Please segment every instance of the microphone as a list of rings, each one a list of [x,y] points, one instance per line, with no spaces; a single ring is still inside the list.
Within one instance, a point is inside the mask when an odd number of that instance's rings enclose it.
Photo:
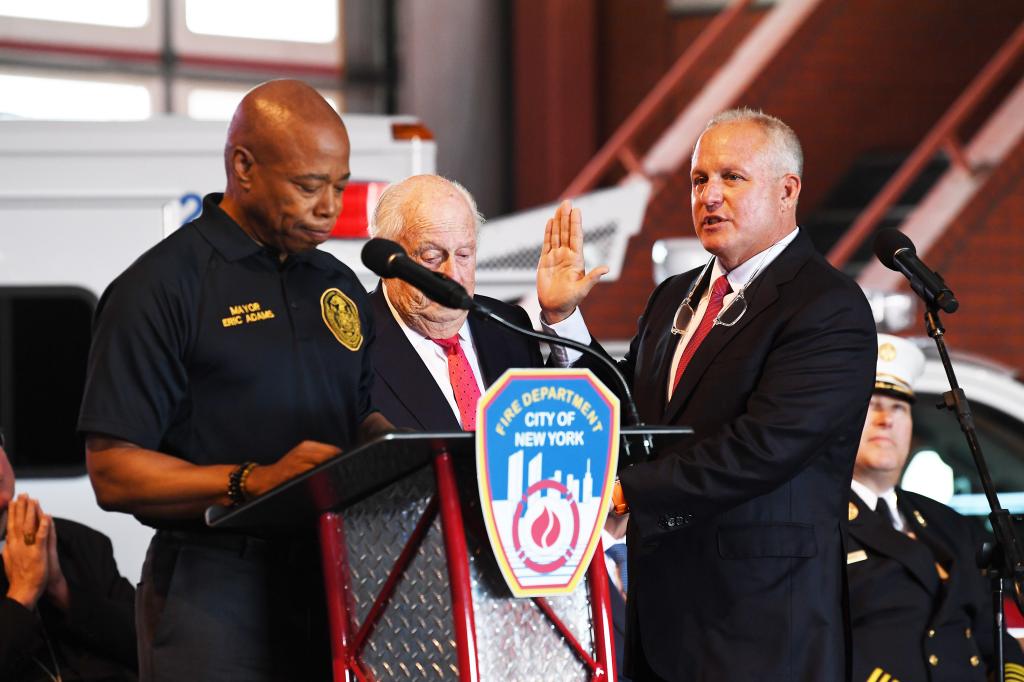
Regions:
[[[361,260],[371,271],[383,278],[398,278],[420,290],[424,295],[446,307],[456,309],[473,310],[480,307],[460,284],[440,273],[430,270],[411,259],[400,245],[392,241],[379,238],[372,238],[364,246],[361,253]]]
[[[400,245],[387,239],[372,238],[364,246],[361,253],[361,260],[371,271],[383,278],[398,278],[414,286],[429,298],[449,308],[464,309],[493,322],[515,333],[548,343],[568,347],[590,355],[607,367],[620,387],[626,408],[627,418],[633,425],[643,426],[629,386],[616,365],[608,357],[585,344],[521,327],[505,319],[471,297],[461,285],[442,274],[430,270],[412,260]],[[649,437],[642,438],[642,448],[646,457],[650,457],[653,445]],[[628,439],[622,437],[627,461],[631,457]]]
[[[913,290],[930,306],[936,307],[948,313],[953,313],[960,307],[956,297],[940,275],[929,268],[917,257],[915,248],[911,240],[903,233],[895,229],[888,228],[878,231],[874,241],[874,252],[879,261],[888,268],[901,273],[907,277]]]

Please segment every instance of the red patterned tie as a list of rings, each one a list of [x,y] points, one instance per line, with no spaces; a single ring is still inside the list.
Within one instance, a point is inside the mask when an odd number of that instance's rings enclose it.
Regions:
[[[461,346],[458,334],[444,339],[431,339],[444,349],[447,357],[449,377],[459,410],[464,430],[475,430],[476,409],[480,394],[479,386],[468,360]]]
[[[723,274],[714,283],[712,288],[709,302],[701,322],[690,339],[679,361],[675,375],[672,392],[674,392],[685,369],[703,340],[714,325],[715,318],[722,309],[724,298],[731,290],[727,277]]]

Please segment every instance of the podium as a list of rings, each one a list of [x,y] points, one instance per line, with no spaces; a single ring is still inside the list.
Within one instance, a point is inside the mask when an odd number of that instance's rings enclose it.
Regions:
[[[614,642],[607,573],[600,544],[588,570],[585,584],[568,597],[514,599],[503,580],[489,545],[477,493],[473,433],[453,433],[392,433],[345,453],[237,508],[212,507],[205,512],[208,526],[257,535],[284,534],[317,524],[330,628],[333,677],[336,681],[412,679],[505,680],[615,680]],[[691,432],[687,429],[658,429],[654,432],[677,437]]]

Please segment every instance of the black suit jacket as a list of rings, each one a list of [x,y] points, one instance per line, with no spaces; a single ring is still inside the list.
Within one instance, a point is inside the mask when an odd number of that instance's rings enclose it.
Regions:
[[[634,679],[737,681],[843,680],[846,676],[846,625],[843,617],[846,505],[854,458],[873,382],[877,334],[870,309],[859,287],[818,255],[803,230],[745,292],[749,308],[734,327],[714,327],[694,355],[671,400],[666,403],[668,374],[678,338],[669,332],[677,309],[698,271],[667,279],[652,294],[621,368],[631,385],[645,423],[692,426],[695,436],[659,451],[653,460],[621,470],[620,478],[631,513],[628,534],[630,581],[626,670]],[[696,301],[708,283],[702,282],[693,296]]]
[[[44,629],[54,647],[64,680],[120,681],[136,679],[137,662],[134,611],[134,587],[117,572],[110,541],[105,535],[73,521],[57,518],[58,555],[71,595],[71,611],[66,617],[42,597],[35,612],[10,599],[0,596],[0,680],[47,679],[31,657],[37,657],[52,669],[52,664],[44,637]],[[9,586],[5,572],[0,571],[0,595],[5,595]]]
[[[380,285],[370,296],[377,327],[374,348],[375,380],[372,395],[373,405],[398,427],[429,431],[460,431],[461,427],[443,394],[390,311]],[[538,341],[514,334],[491,321],[470,316],[469,324],[485,387],[491,385],[506,369],[539,367],[544,364]],[[522,327],[532,328],[527,314],[522,308],[483,296],[475,296],[479,300],[503,318]]]
[[[848,574],[853,645],[853,680],[864,682],[879,670],[902,682],[983,682],[995,664],[990,588],[975,564],[975,552],[982,539],[975,537],[967,520],[946,506],[919,494],[898,490],[899,509],[917,540],[897,531],[879,518],[855,493],[850,493]],[[1004,649],[1007,663],[1024,663],[1020,645],[1004,632]],[[941,581],[936,564],[940,564],[949,577]]]

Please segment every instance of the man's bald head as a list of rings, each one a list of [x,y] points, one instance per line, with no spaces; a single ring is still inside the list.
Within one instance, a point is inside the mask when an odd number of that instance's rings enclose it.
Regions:
[[[221,206],[252,238],[279,251],[282,256],[310,249],[327,239],[341,208],[341,193],[349,177],[349,140],[342,119],[315,89],[297,80],[276,80],[259,85],[247,93],[238,106],[229,126],[225,155],[227,186]]]
[[[290,136],[296,129],[312,126],[338,127],[348,138],[340,116],[316,90],[302,81],[286,79],[265,82],[251,89],[243,98],[237,107],[229,124],[225,151],[226,162],[230,163],[231,148],[239,145],[249,148],[257,157],[269,159],[288,151],[287,142]]]

